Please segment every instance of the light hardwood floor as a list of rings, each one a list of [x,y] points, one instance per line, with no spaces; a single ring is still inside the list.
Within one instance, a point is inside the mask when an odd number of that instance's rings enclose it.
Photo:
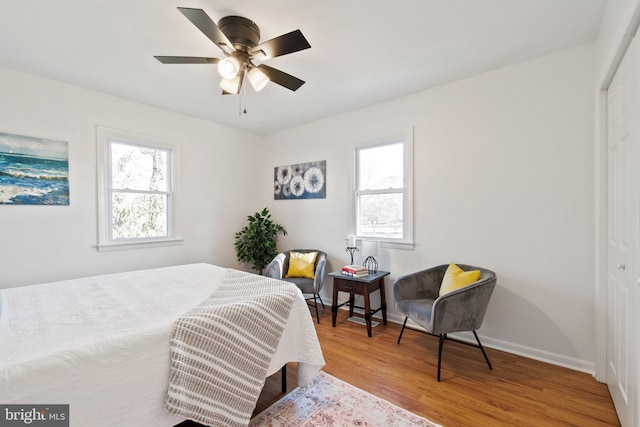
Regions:
[[[371,338],[367,337],[365,326],[347,321],[348,311],[339,310],[336,328],[331,327],[331,311],[328,305],[321,313],[321,323],[316,328],[326,362],[325,372],[446,427],[465,426],[618,426],[619,422],[606,385],[596,382],[591,375],[488,348],[486,350],[494,369],[489,370],[479,349],[447,340],[444,347],[441,383],[436,382],[438,338],[410,330],[405,331],[400,345],[396,344],[401,327],[392,323],[375,327]],[[268,379],[256,409],[257,414],[281,397],[280,375],[276,374]],[[288,391],[296,387],[295,364],[288,364]]]

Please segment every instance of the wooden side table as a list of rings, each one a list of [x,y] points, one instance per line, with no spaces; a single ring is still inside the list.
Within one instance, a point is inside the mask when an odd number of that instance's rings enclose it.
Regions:
[[[344,305],[349,305],[350,316],[353,316],[353,308],[364,308],[368,337],[372,337],[371,328],[371,323],[372,315],[381,310],[382,312],[383,324],[387,325],[386,308],[386,303],[384,281],[384,277],[391,273],[383,270],[375,273],[371,273],[365,277],[358,278],[344,275],[340,271],[327,274],[333,278],[332,322],[332,326],[335,327],[338,308]],[[381,304],[379,308],[371,310],[369,294],[377,290],[380,292],[380,300]],[[338,291],[346,292],[350,294],[349,300],[339,305],[338,304]],[[356,294],[364,296],[364,307],[355,307],[354,302]]]

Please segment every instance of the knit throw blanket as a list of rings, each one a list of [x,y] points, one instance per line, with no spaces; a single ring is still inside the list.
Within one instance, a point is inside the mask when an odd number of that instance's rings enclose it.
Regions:
[[[266,379],[266,373],[288,318],[297,290],[294,284],[229,269],[219,289],[201,304],[183,315],[176,321],[171,339],[171,369],[165,407],[167,411],[203,424],[213,426],[247,426]]]

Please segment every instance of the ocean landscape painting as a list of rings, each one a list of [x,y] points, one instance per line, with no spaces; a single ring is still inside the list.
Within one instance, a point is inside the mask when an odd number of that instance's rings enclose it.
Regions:
[[[37,205],[69,205],[68,158],[68,142],[4,133],[0,132],[0,204]]]

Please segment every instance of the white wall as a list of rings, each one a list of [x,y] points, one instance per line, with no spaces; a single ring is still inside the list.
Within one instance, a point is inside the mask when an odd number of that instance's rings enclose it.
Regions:
[[[601,26],[598,38],[595,45],[595,60],[597,83],[601,85],[604,76],[611,71],[611,64],[619,53],[618,49],[621,44],[623,39],[628,36],[627,32],[633,19],[634,13],[640,4],[640,0],[608,0]]]
[[[588,371],[593,369],[593,180],[593,45],[587,45],[261,138],[258,136],[0,67],[0,131],[69,141],[70,153],[71,206],[55,207],[3,205],[0,211],[0,288],[103,273],[201,261],[237,268],[232,235],[244,225],[246,216],[267,205],[275,220],[285,225],[290,235],[280,239],[280,247],[319,247],[329,252],[331,268],[337,269],[349,259],[344,251],[346,234],[350,233],[349,145],[365,136],[413,126],[415,130],[415,251],[382,249],[381,268],[393,272],[386,288],[390,297],[393,278],[429,266],[452,261],[479,265],[496,270],[499,280],[481,334],[488,345]],[[182,140],[184,245],[165,248],[97,253],[95,135],[97,125]],[[327,199],[274,201],[271,193],[274,166],[327,159]],[[401,320],[390,301],[391,320]],[[322,295],[329,301],[330,280]]]
[[[280,240],[280,248],[315,247],[328,251],[332,270],[348,262],[345,237],[350,231],[349,144],[364,137],[413,126],[415,130],[415,251],[384,249],[380,258],[381,269],[393,272],[387,283],[387,295],[391,297],[391,282],[400,275],[441,263],[460,262],[494,269],[499,279],[481,333],[488,345],[586,371],[593,371],[595,354],[593,339],[594,314],[593,239],[594,220],[593,171],[593,74],[594,46],[590,44],[292,129],[265,138],[269,148],[263,166],[265,203],[271,210],[275,219],[286,227],[290,235]],[[273,167],[317,160],[327,160],[327,199],[273,201],[272,190]],[[329,279],[322,295],[329,302],[332,285]],[[390,301],[392,320],[402,320]]]
[[[0,131],[67,141],[69,145],[70,206],[30,206],[0,205],[0,288],[22,285],[111,272],[203,261],[225,266],[238,267],[233,247],[234,233],[244,224],[246,216],[261,206],[252,206],[258,195],[254,174],[261,157],[253,154],[261,147],[258,136],[132,102],[0,67]],[[98,253],[95,247],[97,239],[96,184],[96,125],[173,139],[181,142],[183,203],[182,210],[184,244],[161,248]]]

